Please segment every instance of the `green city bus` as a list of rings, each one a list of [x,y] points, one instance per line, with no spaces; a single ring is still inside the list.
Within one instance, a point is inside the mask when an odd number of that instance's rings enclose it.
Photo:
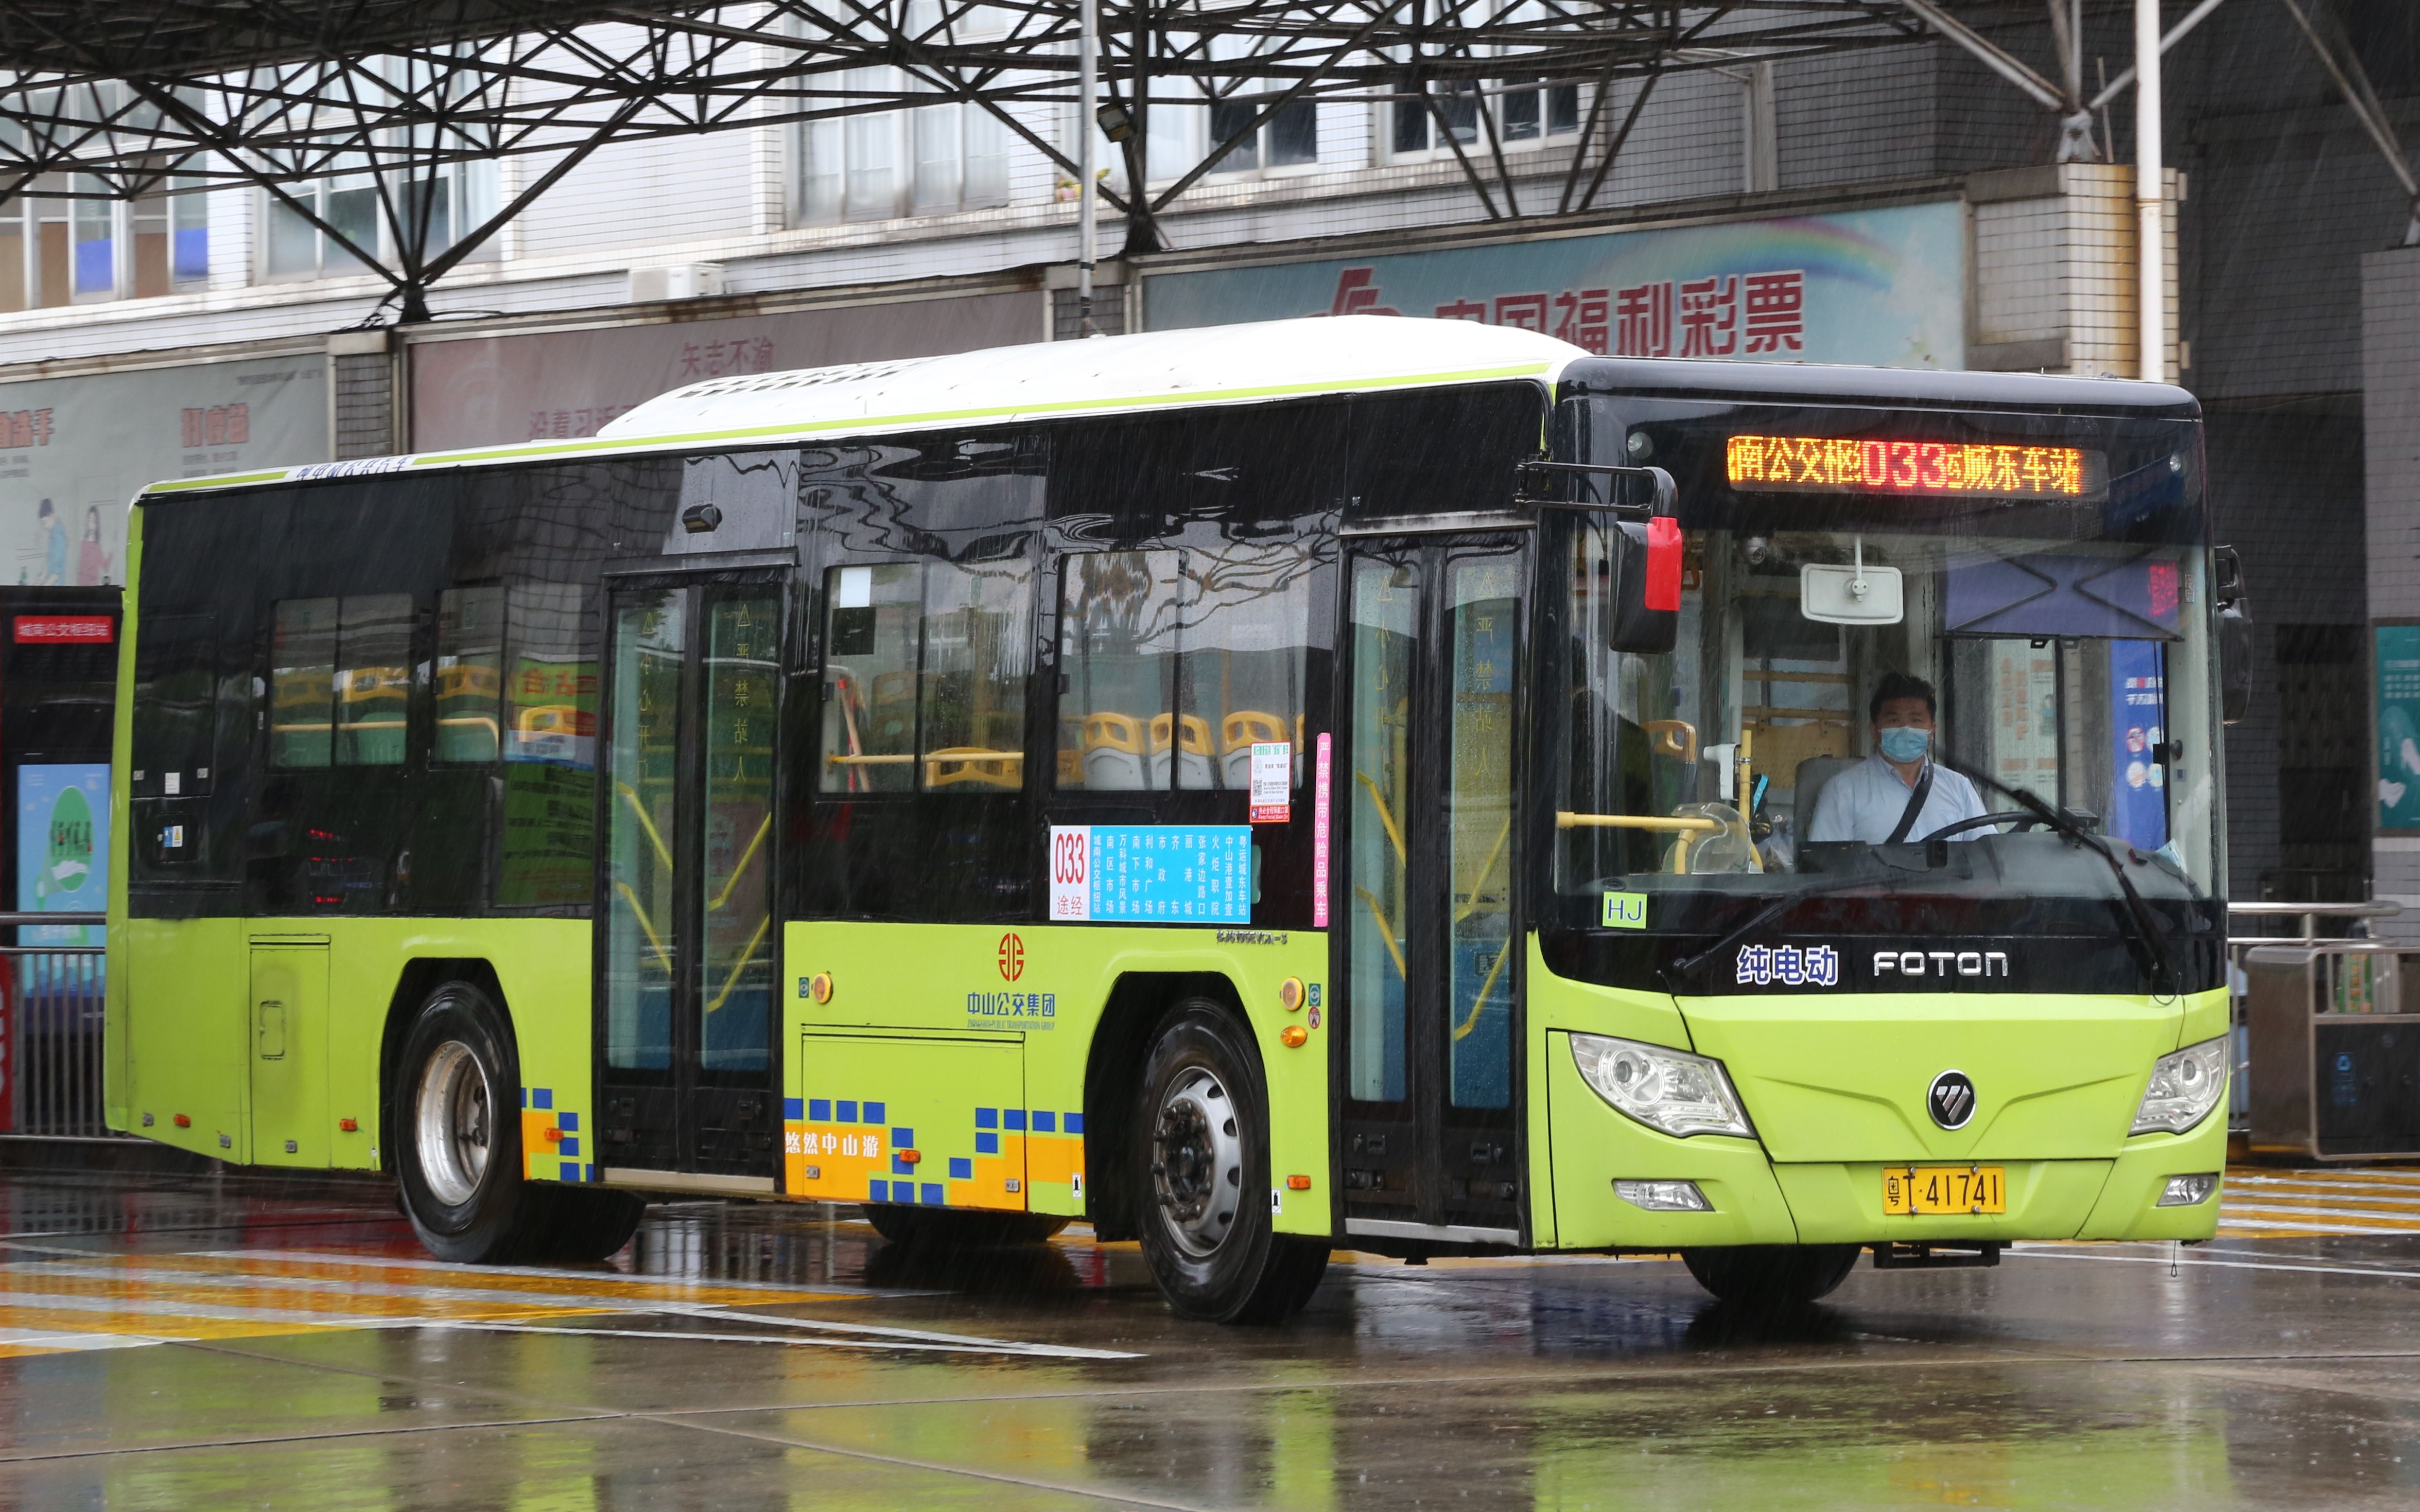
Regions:
[[[1992,1264],[2013,1240],[2202,1239],[2214,1231],[2226,1070],[2218,640],[2241,607],[2207,516],[2197,406],[2175,387],[2047,377],[1605,358],[1512,328],[1361,316],[1167,332],[710,380],[646,403],[595,437],[159,484],[133,507],[116,771],[107,1098],[112,1126],[242,1165],[390,1171],[427,1248],[450,1261],[596,1261],[628,1241],[650,1195],[849,1203],[900,1242],[1031,1243],[1080,1218],[1104,1241],[1137,1239],[1171,1306],[1193,1319],[1272,1319],[1302,1304],[1338,1245],[1392,1256],[1677,1251],[1717,1296],[1771,1303],[1823,1295],[1869,1248],[1882,1266]]]

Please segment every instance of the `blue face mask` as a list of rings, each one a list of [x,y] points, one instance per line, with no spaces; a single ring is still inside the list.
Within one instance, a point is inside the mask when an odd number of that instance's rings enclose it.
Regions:
[[[1885,728],[1880,732],[1879,742],[1881,751],[1887,760],[1900,764],[1914,763],[1924,758],[1930,747],[1931,733],[1922,729],[1901,726]]]

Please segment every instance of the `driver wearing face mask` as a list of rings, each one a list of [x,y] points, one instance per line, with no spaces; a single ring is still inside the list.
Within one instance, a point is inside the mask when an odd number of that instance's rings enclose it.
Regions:
[[[1842,772],[1823,788],[1807,840],[1811,843],[1917,841],[1941,828],[1986,812],[1972,782],[1932,760],[1937,701],[1932,687],[1922,679],[1896,671],[1882,678],[1869,704],[1875,750],[1867,760]],[[1978,826],[1949,838],[1974,840],[1990,831]]]

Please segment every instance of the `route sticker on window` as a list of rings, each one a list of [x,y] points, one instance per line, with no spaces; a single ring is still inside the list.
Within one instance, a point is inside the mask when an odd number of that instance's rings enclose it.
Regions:
[[[1602,927],[1641,930],[1646,927],[1648,895],[1643,893],[1606,891],[1602,894]]]
[[[1282,824],[1290,822],[1290,800],[1292,782],[1293,747],[1287,742],[1255,742],[1249,748],[1249,824]]]
[[[1049,918],[1055,921],[1119,921],[1245,924],[1250,922],[1252,850],[1249,825],[1087,825],[1051,827],[1049,853]]]

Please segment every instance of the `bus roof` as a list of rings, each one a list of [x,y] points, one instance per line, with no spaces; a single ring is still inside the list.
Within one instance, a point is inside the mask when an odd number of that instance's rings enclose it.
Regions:
[[[1388,316],[1350,316],[1241,324],[992,348],[956,354],[716,378],[676,389],[640,405],[593,437],[325,463],[154,484],[146,496],[443,468],[786,442],[917,430],[955,424],[996,424],[1077,415],[1146,411],[1179,406],[1240,404],[1320,395],[1524,379],[1552,386],[1567,365],[1589,355],[1576,347],[1518,328]]]
[[[2139,419],[2197,419],[2199,404],[2188,391],[2173,385],[2107,378],[2081,378],[2053,374],[1591,356],[1569,364],[1559,379],[1568,391],[1634,396],[1792,405],[1831,404],[1882,408],[1999,409],[2055,413],[2112,414]]]

